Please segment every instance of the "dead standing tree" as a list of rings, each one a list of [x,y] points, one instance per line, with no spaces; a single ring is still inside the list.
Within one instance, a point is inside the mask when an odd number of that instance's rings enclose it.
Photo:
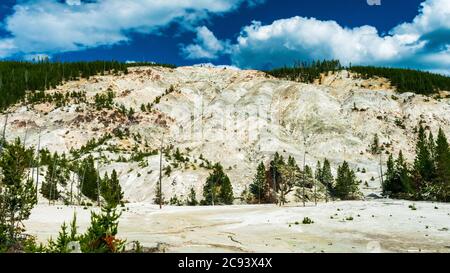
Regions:
[[[301,182],[298,184],[301,186],[302,190],[302,200],[304,208],[306,205],[305,199],[306,195],[305,188],[309,181],[307,181],[308,179],[305,174],[306,164],[306,155],[308,154],[312,139],[318,134],[314,132],[314,127],[317,125],[311,117],[306,116],[301,126],[302,137],[303,141],[304,152],[303,157],[303,166],[302,171],[300,176]],[[312,187],[315,187],[316,180],[313,180],[314,186]],[[308,127],[305,125],[309,125]]]

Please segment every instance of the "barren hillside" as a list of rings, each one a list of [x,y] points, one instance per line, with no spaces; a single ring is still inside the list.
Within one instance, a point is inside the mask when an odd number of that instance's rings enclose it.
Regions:
[[[314,168],[317,160],[330,159],[333,168],[346,159],[354,169],[367,169],[365,173],[357,171],[357,177],[370,186],[360,185],[364,195],[380,192],[379,169],[379,158],[372,155],[368,150],[373,137],[377,133],[386,151],[381,160],[387,160],[387,152],[397,154],[400,149],[411,161],[415,140],[415,128],[422,119],[434,133],[441,126],[446,134],[450,136],[450,98],[432,98],[410,93],[397,94],[384,79],[363,80],[355,78],[345,71],[325,76],[315,84],[305,84],[275,79],[260,71],[199,67],[182,67],[175,69],[152,67],[131,68],[129,74],[120,76],[98,76],[85,80],[66,83],[47,93],[86,92],[87,103],[72,101],[64,107],[53,104],[17,105],[10,107],[6,133],[8,141],[20,137],[29,146],[37,146],[40,138],[41,148],[69,154],[70,150],[78,149],[92,139],[98,139],[108,133],[112,136],[88,151],[97,157],[101,173],[117,170],[125,193],[125,199],[131,202],[152,201],[159,172],[159,155],[152,152],[160,146],[162,138],[164,147],[172,147],[164,157],[163,189],[166,196],[186,196],[191,186],[195,187],[199,195],[208,172],[207,163],[220,162],[231,179],[235,196],[239,196],[244,189],[251,181],[259,161],[268,162],[276,151],[285,156],[292,155],[300,165],[306,149],[306,163]],[[114,91],[114,103],[118,105],[112,109],[100,109],[94,106],[94,95]],[[134,109],[135,115],[125,115],[118,110],[120,105]],[[177,148],[182,156],[181,162],[174,154]],[[141,109],[143,105],[152,104],[151,110]],[[138,160],[132,158],[140,152]],[[3,125],[4,113],[0,118]]]

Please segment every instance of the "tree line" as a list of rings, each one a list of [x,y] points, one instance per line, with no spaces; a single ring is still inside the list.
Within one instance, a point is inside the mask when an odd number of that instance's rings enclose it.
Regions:
[[[318,200],[323,199],[327,201],[331,199],[352,200],[360,197],[360,193],[358,189],[359,182],[356,178],[355,172],[350,168],[349,164],[345,161],[338,167],[336,179],[332,174],[330,163],[326,158],[323,162],[317,161],[315,172],[309,165],[304,164],[303,169],[299,167],[294,158],[290,155],[286,162],[281,154],[275,153],[273,158],[269,163],[267,168],[262,161],[258,166],[256,173],[252,182],[249,188],[250,195],[248,201],[255,203],[277,203],[281,205],[287,202],[287,195],[293,191],[296,198],[304,204],[309,201],[314,201],[316,204]]]
[[[77,80],[81,78],[89,79],[92,76],[110,74],[128,74],[128,67],[139,66],[160,66],[174,68],[174,65],[153,63],[149,62],[129,63],[114,61],[71,62],[52,62],[47,59],[42,59],[34,62],[14,61],[0,61],[0,110],[4,110],[9,106],[18,102],[25,98],[27,91],[32,92],[49,90],[66,81]],[[45,99],[43,94],[40,94],[35,97],[31,96],[31,100]]]
[[[293,81],[297,81],[307,83],[312,83],[319,78],[322,73],[333,71],[338,71],[344,69],[338,60],[322,60],[324,61],[301,62],[297,62],[291,67],[286,66],[281,68],[277,68],[266,72],[271,75],[277,78],[281,78]]]
[[[367,66],[350,66],[349,70],[353,72],[358,73],[360,77],[367,79],[373,77],[382,77],[388,79],[398,92],[402,93],[405,92],[411,92],[424,95],[431,95],[443,90],[450,90],[450,77],[423,71],[407,69]]]
[[[382,77],[388,79],[398,92],[411,92],[426,95],[431,95],[443,90],[450,90],[450,77],[442,75],[424,71],[409,69],[381,67],[369,66],[342,66],[338,60],[322,60],[324,61],[301,62],[297,62],[291,67],[286,66],[281,68],[277,68],[266,72],[274,77],[307,83],[311,83],[320,78],[321,74],[346,69],[357,74],[364,79],[375,77]]]

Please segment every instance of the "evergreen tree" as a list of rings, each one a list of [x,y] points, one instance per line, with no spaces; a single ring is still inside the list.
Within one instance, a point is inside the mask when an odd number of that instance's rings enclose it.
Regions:
[[[386,178],[382,186],[383,190],[383,194],[392,197],[408,197],[412,190],[411,184],[412,183],[407,165],[401,150],[397,159],[397,160],[394,162],[392,154],[391,156],[390,154],[387,164]]]
[[[197,206],[198,204],[198,202],[196,196],[196,192],[194,188],[192,187],[191,186],[190,192],[188,196],[187,202],[186,202],[188,206]]]
[[[27,169],[31,158],[33,158],[33,149],[26,149],[20,141],[18,138],[13,144],[3,143],[3,150],[0,156],[0,168],[2,172],[0,183],[0,250],[5,250],[20,240],[19,236],[23,231],[23,221],[28,218],[36,202],[36,196],[35,187],[32,181],[27,179]]]
[[[284,205],[287,201],[287,196],[294,188],[294,187],[298,182],[300,174],[300,170],[293,157],[289,156],[287,164],[283,164],[278,167],[279,172],[280,171],[281,175],[280,179],[276,182],[278,182],[278,202],[280,206]]]
[[[394,191],[393,188],[394,182],[396,178],[395,164],[394,161],[392,154],[390,154],[388,158],[387,164],[387,168],[385,174],[385,179],[383,182],[382,189],[383,195],[389,195]]]
[[[450,151],[449,144],[445,135],[442,129],[440,127],[436,142],[436,151],[435,155],[436,169],[436,179],[438,191],[437,192],[437,200],[445,202],[450,202]]]
[[[435,143],[434,138],[432,132],[429,132],[428,143],[428,147],[430,154],[430,158],[433,163],[435,161],[436,147],[436,141]],[[435,169],[434,163],[433,166]]]
[[[161,187],[160,189],[160,185],[159,180],[156,184],[155,190],[154,193],[155,195],[153,199],[154,204],[165,204],[165,197],[163,193]]]
[[[250,191],[253,196],[254,200],[258,200],[259,205],[261,202],[261,200],[264,200],[266,195],[267,188],[266,187],[267,183],[266,182],[266,172],[265,167],[263,162],[262,162],[257,166],[257,171],[253,180],[253,182],[250,186]]]
[[[305,165],[305,168],[297,175],[298,179],[296,180],[296,184],[297,188],[295,192],[295,197],[299,200],[303,202],[303,206],[305,206],[306,201],[310,200],[306,192],[306,188],[310,189],[311,188],[313,187],[314,181],[314,176],[311,168],[309,165]]]
[[[323,183],[323,179],[321,163],[322,162],[318,161],[316,166],[315,175],[315,179],[320,182]]]
[[[416,157],[414,163],[414,169],[421,177],[424,181],[429,182],[432,180],[434,171],[434,162],[432,161],[431,154],[429,147],[430,147],[426,136],[425,129],[420,124],[418,134],[418,140],[416,146]]]
[[[327,158],[326,160],[325,158],[323,165],[321,174],[322,178],[321,183],[326,187],[327,195],[332,196],[334,196],[334,178],[332,174],[331,169],[330,163]]]
[[[305,167],[303,171],[303,179],[302,183],[304,187],[312,189],[311,188],[313,187],[314,183],[314,176],[312,168],[308,165],[305,165]]]
[[[90,199],[95,201],[98,200],[99,186],[100,180],[92,155],[90,155],[85,159],[83,160],[79,169],[78,170],[78,174],[81,179],[80,184],[81,182],[81,193]]]
[[[60,193],[58,189],[58,184],[63,186],[67,185],[67,181],[70,179],[70,175],[69,170],[67,165],[67,161],[64,155],[59,157],[57,153],[55,152],[52,158],[49,163],[46,174],[45,179],[41,186],[41,190],[40,191],[43,196],[49,200],[58,200],[60,197]]]
[[[371,153],[374,155],[376,155],[380,153],[380,148],[379,139],[377,134],[375,134],[370,148],[371,149]]]
[[[342,200],[346,200],[355,199],[358,192],[358,182],[356,181],[356,177],[354,171],[350,169],[348,164],[345,160],[342,165],[338,167],[336,182],[335,188],[335,192],[338,198]]]
[[[270,162],[269,167],[269,189],[271,189],[270,193],[270,197],[268,199],[272,202],[277,202],[277,198],[276,193],[278,192],[279,188],[279,184],[282,178],[282,176],[280,170],[285,164],[283,157],[278,154],[278,152],[276,152],[272,161]]]
[[[104,207],[101,214],[91,213],[91,224],[86,233],[80,236],[80,243],[81,251],[85,253],[110,253],[123,252],[125,245],[125,241],[116,238],[119,223],[118,220],[121,214],[117,213],[116,209],[110,206]]]
[[[396,170],[398,178],[400,182],[401,188],[401,192],[407,194],[411,193],[412,189],[412,185],[411,187],[412,182],[410,176],[410,172],[408,168],[407,164],[403,156],[403,155],[402,151],[399,151],[399,155],[397,160],[396,163]]]
[[[102,183],[101,192],[102,196],[105,200],[109,206],[115,207],[120,204],[123,198],[123,194],[117,174],[116,170],[113,170],[110,179],[107,173],[104,178],[103,180],[102,178]]]
[[[46,252],[51,253],[69,253],[73,251],[69,248],[69,244],[72,242],[78,241],[79,239],[79,235],[77,235],[76,219],[76,215],[75,213],[72,221],[70,225],[70,232],[67,231],[67,226],[64,221],[56,241],[54,241],[51,239],[49,240]]]
[[[234,199],[233,195],[232,186],[230,181],[228,177],[223,171],[223,167],[217,162],[213,167],[213,171],[208,177],[203,189],[203,195],[204,199],[202,203],[206,205],[219,204],[228,204],[226,205],[232,204]]]

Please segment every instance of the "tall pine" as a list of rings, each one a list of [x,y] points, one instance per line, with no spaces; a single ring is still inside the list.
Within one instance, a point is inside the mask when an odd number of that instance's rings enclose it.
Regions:
[[[266,191],[267,191],[266,186],[266,172],[265,167],[263,162],[262,162],[257,166],[257,171],[253,180],[253,182],[250,186],[250,191],[253,196],[253,197],[256,201],[257,199],[259,204],[262,202],[260,201],[265,199]]]
[[[435,155],[436,169],[436,179],[438,191],[437,195],[437,199],[441,201],[448,202],[450,201],[450,151],[449,144],[445,135],[442,129],[440,127],[436,142],[436,151]]]
[[[414,170],[421,177],[424,182],[429,182],[432,180],[434,171],[434,163],[432,159],[432,155],[430,149],[430,145],[427,138],[425,130],[420,123],[418,134],[418,138],[416,146],[416,157],[414,163]]]
[[[335,192],[338,198],[342,200],[347,200],[356,199],[358,192],[358,183],[354,171],[350,169],[348,164],[345,160],[342,165],[338,167],[336,182],[335,188]]]
[[[79,169],[78,174],[80,177],[81,189],[81,193],[90,199],[94,201],[98,199],[99,183],[100,183],[97,170],[95,167],[94,158],[90,155],[85,159],[84,159]]]
[[[326,160],[325,158],[323,165],[321,175],[322,181],[321,179],[322,184],[326,187],[327,193],[327,199],[329,195],[330,196],[333,197],[334,195],[334,178],[332,174],[331,169],[330,163],[327,158]]]

